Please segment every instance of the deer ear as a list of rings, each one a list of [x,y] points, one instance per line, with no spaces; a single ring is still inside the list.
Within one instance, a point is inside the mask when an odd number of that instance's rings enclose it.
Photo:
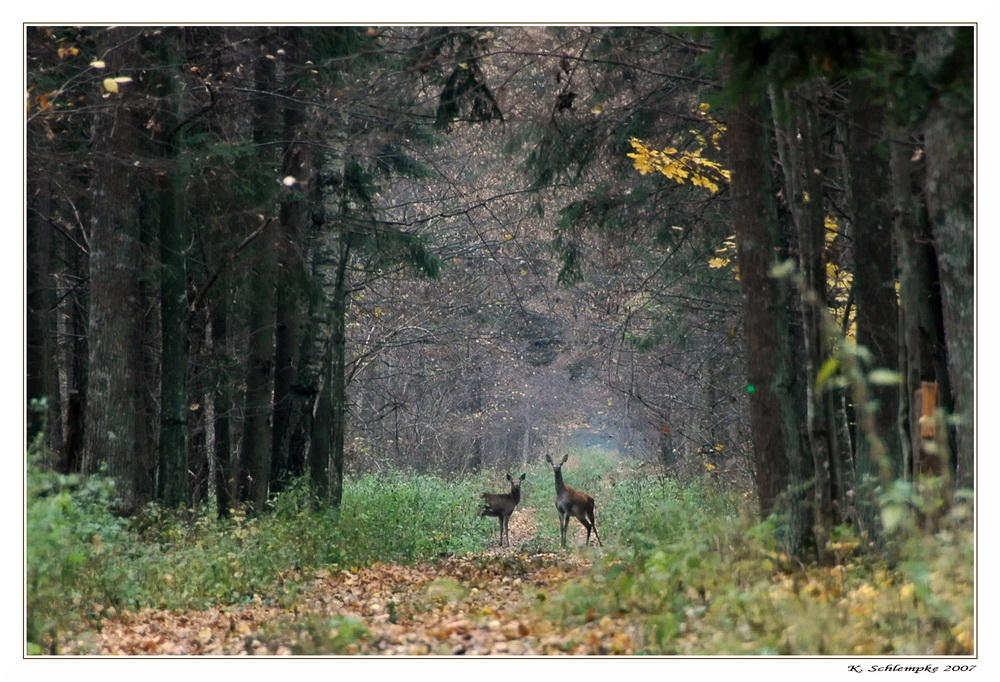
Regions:
[[[549,454],[546,454],[545,457],[546,461],[550,463],[551,465],[553,462],[553,461]]]
[[[506,477],[508,481],[512,481],[513,480],[509,472],[506,475]]]
[[[568,454],[565,454],[560,463],[560,464],[564,464],[568,459]]]
[[[523,481],[524,479],[525,481],[526,474],[527,473],[522,473],[519,480]]]

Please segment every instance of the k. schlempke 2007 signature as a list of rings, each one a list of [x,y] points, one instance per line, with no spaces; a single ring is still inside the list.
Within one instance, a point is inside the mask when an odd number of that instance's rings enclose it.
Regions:
[[[929,673],[946,672],[970,672],[976,668],[976,664],[949,664],[942,666],[931,664],[916,665],[898,664],[872,664],[868,665],[847,665],[848,672],[860,673],[869,672],[895,672],[918,673],[925,672]]]

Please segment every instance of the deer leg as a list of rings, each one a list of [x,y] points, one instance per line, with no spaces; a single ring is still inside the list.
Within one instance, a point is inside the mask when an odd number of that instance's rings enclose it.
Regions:
[[[567,530],[570,517],[568,513],[564,514],[560,511],[560,526],[561,546],[566,548],[567,542]]]
[[[604,546],[599,536],[596,526],[596,522],[592,511],[589,515],[591,525],[593,529],[595,537],[599,545]],[[588,543],[589,541],[589,528],[588,530]]]

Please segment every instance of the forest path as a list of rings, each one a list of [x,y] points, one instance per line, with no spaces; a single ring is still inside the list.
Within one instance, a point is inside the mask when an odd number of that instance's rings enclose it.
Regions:
[[[568,626],[557,595],[561,585],[590,571],[594,551],[581,548],[584,536],[572,537],[569,551],[537,551],[542,544],[556,550],[559,539],[539,538],[535,509],[521,507],[510,520],[512,548],[494,547],[483,552],[416,565],[377,564],[357,569],[318,572],[291,597],[282,606],[264,603],[181,612],[147,610],[121,614],[105,621],[97,645],[100,654],[137,655],[462,655],[633,654],[638,638],[635,625],[617,619],[576,616]]]

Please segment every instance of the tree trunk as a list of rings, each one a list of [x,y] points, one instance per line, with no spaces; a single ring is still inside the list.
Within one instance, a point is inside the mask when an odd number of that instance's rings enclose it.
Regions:
[[[62,353],[66,361],[65,420],[63,427],[63,446],[60,458],[62,472],[70,473],[83,471],[84,455],[86,439],[86,415],[87,411],[89,347],[88,330],[89,298],[83,286],[74,286],[68,297],[69,312],[67,316],[66,327],[69,348]],[[89,270],[89,256],[74,245],[67,248],[67,261],[73,273],[79,273],[82,281]]]
[[[330,333],[325,362],[325,379],[318,406],[314,432],[319,431],[319,443],[314,436],[313,449],[310,465],[311,475],[318,497],[327,501],[331,507],[336,508],[341,504],[343,492],[344,458],[346,415],[346,378],[345,369],[346,347],[347,278],[351,257],[350,235],[346,233],[338,247],[340,251],[333,290],[331,294]]]
[[[140,451],[145,438],[144,382],[142,318],[145,312],[139,286],[141,266],[139,201],[136,173],[130,161],[139,144],[136,133],[140,126],[129,106],[131,83],[109,97],[107,107],[96,116],[93,135],[94,183],[90,240],[89,279],[90,284],[88,386],[83,472],[97,474],[106,463],[108,472],[116,481],[120,508],[127,513],[135,512],[149,500],[142,464],[148,453]],[[107,29],[99,40],[110,74],[132,64],[136,42],[128,40],[137,29],[122,27]]]
[[[160,422],[158,496],[160,503],[167,507],[180,507],[188,498],[187,482],[188,462],[188,362],[189,322],[186,286],[187,272],[185,251],[188,247],[184,190],[187,174],[179,157],[184,143],[182,130],[176,130],[173,138],[165,141],[162,154],[168,169],[162,183],[160,195],[159,255],[161,268],[160,299],[162,346],[160,377]],[[166,101],[174,100],[176,108],[166,122],[169,129],[176,126],[184,111],[182,90],[172,71],[163,78]],[[163,38],[167,43],[164,53],[166,64],[180,63],[181,58],[170,42],[178,39],[172,36]]]
[[[835,474],[837,467],[834,412],[831,392],[815,381],[831,352],[830,330],[824,321],[827,317],[823,195],[819,121],[814,101],[816,92],[810,86],[803,86],[801,97],[786,91],[772,91],[771,96],[776,110],[785,112],[785,118],[775,120],[778,150],[785,180],[786,197],[796,226],[798,241],[802,313],[805,345],[806,433],[810,451],[804,470],[812,470],[813,533],[818,557],[824,565],[834,560],[827,547],[831,529],[838,522],[833,507]]]
[[[304,324],[304,304],[307,294],[303,289],[308,276],[303,257],[303,241],[308,205],[298,184],[283,190],[279,210],[281,247],[279,251],[275,344],[274,413],[271,480],[275,491],[280,490],[290,473],[290,456],[292,432],[299,416],[294,412],[300,405],[292,391],[297,385]],[[283,108],[283,138],[286,142],[281,163],[281,176],[305,180],[305,175],[314,175],[311,169],[307,170],[307,147],[301,144],[305,135],[306,116],[303,107],[293,102]],[[301,28],[286,29],[286,38],[283,42],[287,60],[296,64],[301,52]],[[294,78],[283,90],[290,95],[295,96]]]
[[[268,228],[258,242],[251,247],[256,251],[256,266],[249,283],[251,289],[245,410],[240,469],[237,485],[238,500],[249,503],[255,511],[262,511],[268,495],[271,469],[274,362],[276,249],[279,241]],[[275,98],[267,93],[272,92],[275,81],[275,64],[263,47],[255,63],[257,89],[261,93],[255,103],[253,140],[259,145],[260,162],[269,165],[276,162],[273,152],[273,143],[277,136],[278,112]],[[263,195],[268,190],[262,187]]]
[[[771,178],[770,151],[761,105],[744,96],[730,116],[728,127],[732,197],[741,285],[744,293],[744,316],[748,389],[757,489],[762,517],[777,511],[795,512],[797,500],[782,499],[792,482],[792,465],[801,459],[801,448],[798,434],[801,412],[796,397],[788,314],[790,295],[786,281],[770,277],[769,272],[783,252]]]
[[[232,443],[230,432],[230,416],[233,404],[230,388],[231,378],[226,370],[227,364],[222,359],[228,357],[228,349],[229,343],[227,317],[229,297],[225,293],[218,298],[211,314],[211,334],[213,354],[217,358],[213,371],[214,388],[212,395],[214,417],[213,428],[215,460],[214,471],[214,484],[217,513],[220,518],[228,518],[234,499],[234,481]],[[228,292],[228,286],[222,286],[222,292]]]
[[[892,172],[894,228],[899,272],[899,340],[900,366],[904,379],[900,403],[900,448],[904,455],[904,471],[909,476],[920,453],[912,451],[910,431],[921,417],[921,406],[914,403],[914,396],[924,382],[938,382],[947,409],[950,393],[946,362],[937,259],[925,212],[915,199],[913,187],[923,185],[922,178],[914,177],[920,166],[916,158],[917,145],[908,141],[904,131],[894,127],[890,149],[890,161]]]
[[[883,148],[886,141],[883,106],[879,104],[878,95],[865,81],[859,81],[851,85],[848,121],[846,171],[848,182],[848,207],[853,227],[855,271],[853,286],[856,306],[857,342],[871,352],[871,368],[899,368],[898,323],[899,314],[896,291],[895,252],[893,233],[891,171],[888,155]],[[900,387],[888,385],[874,385],[869,388],[876,404],[873,409],[874,433],[858,433],[856,440],[856,481],[879,481],[885,485],[903,473],[903,456],[899,434]],[[873,538],[877,528],[878,503],[868,494],[860,497],[861,489],[855,489],[855,496],[859,526]],[[876,461],[882,451],[887,461]]]
[[[56,422],[48,416],[56,414],[52,410],[57,403],[58,391],[55,366],[54,319],[53,314],[54,300],[51,267],[52,246],[51,209],[51,188],[47,177],[36,169],[28,172],[28,215],[26,237],[26,258],[25,277],[26,291],[25,332],[25,388],[28,401],[27,422],[27,439],[29,446],[48,424]],[[52,448],[52,440],[45,434],[45,444]]]
[[[957,418],[955,462],[959,486],[973,486],[975,443],[975,308],[974,137],[973,108],[962,89],[973,90],[971,65],[968,72],[958,71],[953,62],[961,62],[962,42],[971,40],[971,28],[937,27],[922,33],[918,41],[918,59],[923,69],[943,80],[946,72],[952,91],[943,92],[932,107],[924,127],[927,159],[927,203],[937,251],[951,393],[953,397],[953,412]]]

